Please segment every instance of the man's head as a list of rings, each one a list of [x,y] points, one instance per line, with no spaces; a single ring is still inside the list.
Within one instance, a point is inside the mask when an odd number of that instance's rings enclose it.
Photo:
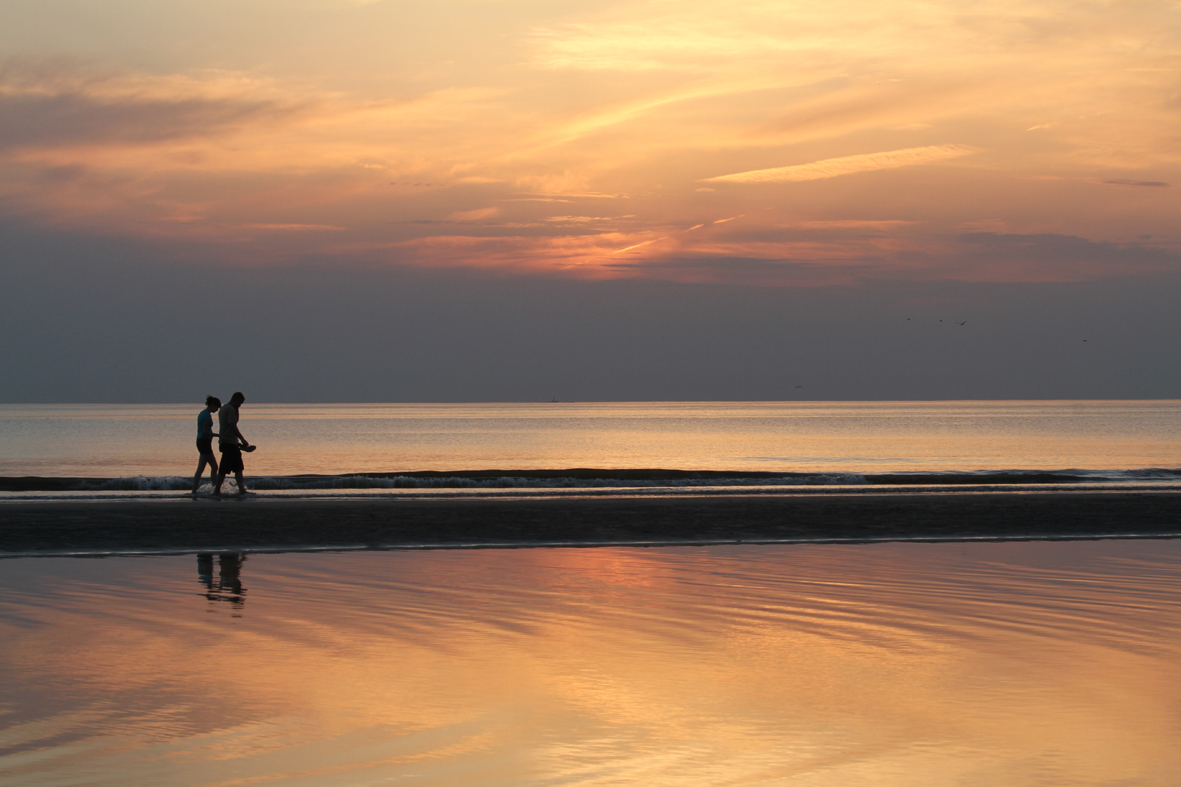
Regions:
[[[240,392],[235,392],[232,396],[230,402],[234,407],[240,407],[245,401],[245,396]]]

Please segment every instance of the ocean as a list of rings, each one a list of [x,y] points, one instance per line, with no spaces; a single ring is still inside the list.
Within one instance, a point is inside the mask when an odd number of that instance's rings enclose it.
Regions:
[[[239,427],[258,450],[246,455],[247,479],[254,492],[273,495],[483,495],[760,493],[791,489],[1005,486],[1175,486],[1181,484],[1181,401],[760,402],[415,404],[245,404]],[[0,494],[6,497],[159,496],[188,491],[198,459],[194,443],[200,404],[142,405],[34,405],[0,404]]]

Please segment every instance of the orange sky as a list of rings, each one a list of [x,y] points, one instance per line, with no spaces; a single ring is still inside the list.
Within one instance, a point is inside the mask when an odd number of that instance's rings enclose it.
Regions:
[[[848,283],[870,278],[1008,282],[1077,280],[1180,268],[1178,215],[1181,9],[1174,2],[749,2],[740,7],[714,0],[626,2],[271,0],[162,3],[145,0],[9,0],[0,10],[0,199],[5,216],[40,226],[196,243],[226,263],[273,264],[307,254],[368,264],[497,269],[583,277],[768,284]]]

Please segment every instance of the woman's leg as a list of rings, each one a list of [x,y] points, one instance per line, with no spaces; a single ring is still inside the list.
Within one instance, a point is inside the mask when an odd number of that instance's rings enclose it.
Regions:
[[[198,490],[203,472],[208,460],[206,454],[200,454],[199,463],[193,481],[193,485],[192,492],[195,494]],[[216,472],[216,467],[213,471]]]
[[[193,492],[196,493],[200,486],[200,481],[203,471],[207,464],[210,468],[210,483],[214,485],[218,469],[217,461],[214,455],[202,453],[200,457],[198,468],[194,477]]]

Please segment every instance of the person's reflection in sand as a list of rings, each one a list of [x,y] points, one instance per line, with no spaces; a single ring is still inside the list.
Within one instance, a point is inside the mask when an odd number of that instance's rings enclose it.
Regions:
[[[207,590],[212,591],[213,587],[212,573],[213,555],[206,553],[198,553],[197,557],[198,565],[198,580],[205,586]]]
[[[246,589],[242,586],[241,569],[248,556],[241,553],[222,553],[218,555],[218,578],[215,583],[213,576],[213,563],[214,555],[210,553],[198,553],[197,557],[199,582],[206,587],[205,597],[212,602],[229,602],[233,610],[238,611],[244,606]],[[209,611],[214,611],[212,607]]]

